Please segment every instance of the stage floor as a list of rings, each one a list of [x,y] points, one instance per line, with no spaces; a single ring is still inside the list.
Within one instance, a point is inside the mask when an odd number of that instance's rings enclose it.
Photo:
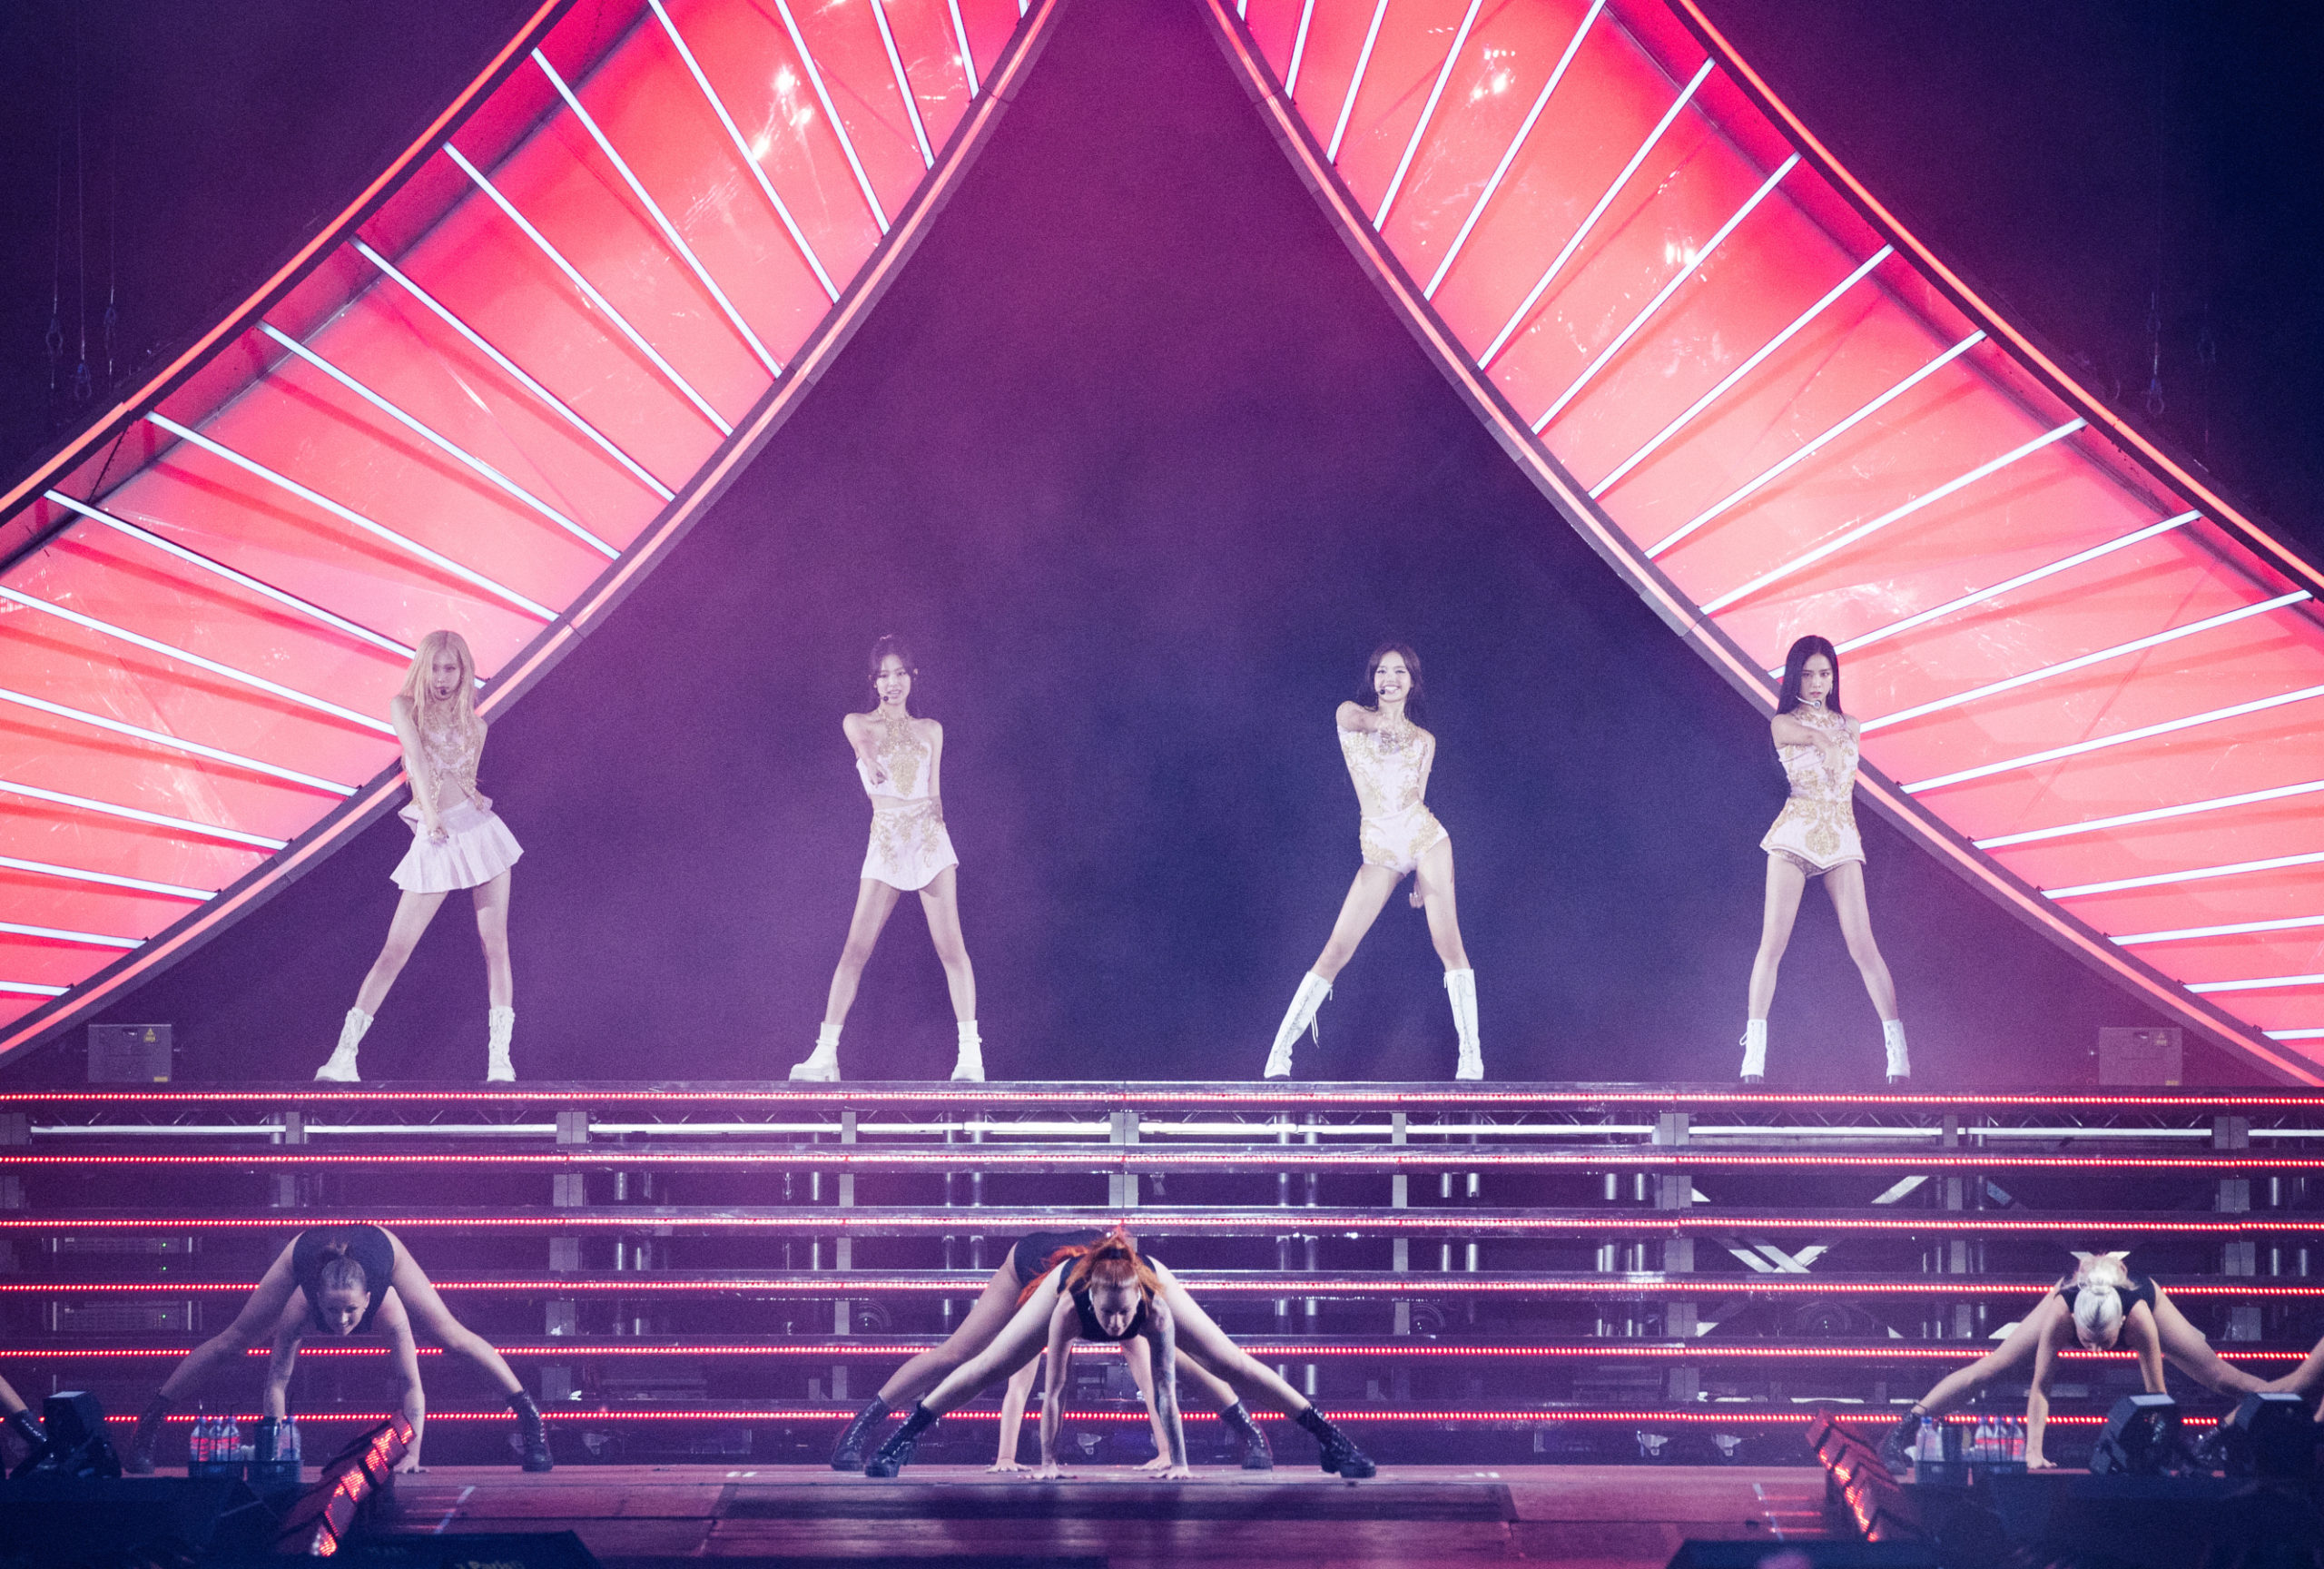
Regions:
[[[975,1564],[1128,1565],[1266,1564],[1290,1569],[1361,1563],[1413,1566],[1551,1561],[1577,1569],[1661,1569],[1687,1538],[1777,1542],[1827,1536],[1820,1469],[1677,1466],[1393,1467],[1359,1485],[1286,1464],[1270,1475],[1205,1469],[1193,1483],[1152,1483],[1122,1467],[1089,1467],[1067,1483],[1040,1484],[958,1466],[915,1466],[902,1481],[879,1482],[815,1467],[568,1466],[541,1476],[499,1468],[438,1468],[401,1478],[377,1530],[392,1534],[575,1530],[609,1569],[643,1569],[688,1559],[778,1560],[788,1568],[916,1559]]]

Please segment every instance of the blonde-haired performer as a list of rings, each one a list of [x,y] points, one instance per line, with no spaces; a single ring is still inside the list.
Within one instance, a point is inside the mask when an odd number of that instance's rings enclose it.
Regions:
[[[812,1054],[790,1069],[790,1080],[830,1082],[841,1080],[837,1053],[841,1031],[878,938],[903,893],[919,893],[931,937],[946,978],[958,1030],[958,1052],[951,1081],[983,1082],[985,1076],[976,1014],[975,981],[958,913],[957,856],[944,823],[940,784],[944,733],[939,721],[911,716],[907,706],[917,671],[911,651],[901,637],[890,634],[878,639],[871,653],[869,672],[875,700],[870,712],[846,714],[842,724],[872,808],[871,835],[849,931],[828,993],[826,1011]]]
[[[389,706],[413,798],[399,814],[414,830],[413,844],[391,875],[402,892],[384,945],[346,1015],[337,1046],[315,1079],[344,1082],[358,1081],[357,1050],[379,1007],[448,893],[471,889],[487,972],[488,1081],[514,1081],[509,1052],[515,1018],[507,932],[511,872],[522,849],[477,787],[477,772],[487,729],[474,708],[475,660],[465,640],[455,631],[436,630],[422,637],[409,673]]]
[[[231,1324],[182,1359],[139,1418],[127,1471],[141,1475],[153,1471],[154,1452],[169,1412],[220,1369],[238,1366],[251,1348],[269,1344],[271,1356],[262,1404],[263,1416],[281,1418],[299,1347],[312,1334],[340,1339],[372,1331],[387,1341],[403,1415],[412,1422],[416,1437],[399,1470],[418,1470],[426,1412],[414,1335],[416,1329],[471,1365],[493,1385],[517,1417],[523,1470],[547,1472],[554,1466],[538,1406],[495,1347],[458,1322],[398,1237],[378,1226],[359,1223],[303,1230],[282,1248]]]
[[[2126,1252],[2075,1253],[2077,1269],[2051,1289],[1990,1354],[1946,1377],[1917,1402],[1882,1443],[1882,1456],[1892,1467],[1900,1469],[1923,1423],[1953,1409],[2002,1374],[2032,1359],[2027,1401],[2026,1461],[2030,1469],[2052,1465],[2043,1454],[2049,1391],[2058,1353],[2071,1341],[2088,1350],[2106,1350],[2123,1344],[2136,1355],[2146,1392],[2163,1393],[2166,1360],[2208,1388],[2240,1396],[2267,1387],[2262,1381],[2221,1360],[2153,1279],[2125,1268]]]
[[[1423,801],[1436,754],[1436,737],[1422,726],[1423,690],[1419,656],[1407,644],[1381,644],[1368,658],[1359,696],[1338,706],[1337,735],[1360,806],[1360,865],[1322,953],[1300,981],[1265,1062],[1265,1079],[1287,1077],[1298,1035],[1311,1028],[1333,985],[1403,878],[1414,877],[1409,902],[1424,910],[1433,943],[1444,968],[1444,982],[1458,1041],[1455,1080],[1472,1081],[1482,1078],[1475,978],[1462,942],[1456,909],[1451,838]]]

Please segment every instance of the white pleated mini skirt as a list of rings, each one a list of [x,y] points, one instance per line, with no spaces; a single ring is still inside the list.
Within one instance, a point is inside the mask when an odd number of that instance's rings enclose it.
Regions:
[[[416,804],[407,804],[399,814],[414,829],[414,844],[390,875],[397,885],[406,892],[434,893],[475,888],[491,881],[516,864],[523,851],[503,822],[492,811],[488,797],[463,801],[438,813],[448,837],[439,844],[427,835]]]

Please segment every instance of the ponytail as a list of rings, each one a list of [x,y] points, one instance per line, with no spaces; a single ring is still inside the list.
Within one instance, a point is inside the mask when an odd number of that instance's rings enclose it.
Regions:
[[[1159,1297],[1161,1281],[1139,1255],[1135,1239],[1122,1224],[1092,1243],[1058,1248],[1042,1262],[1039,1274],[1019,1293],[1019,1305],[1028,1300],[1049,1273],[1062,1265],[1069,1265],[1068,1274],[1059,1288],[1068,1293],[1086,1289],[1092,1282],[1115,1285],[1136,1284],[1150,1297]]]

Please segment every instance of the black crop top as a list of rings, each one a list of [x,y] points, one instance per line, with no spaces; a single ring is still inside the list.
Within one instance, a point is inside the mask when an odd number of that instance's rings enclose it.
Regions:
[[[2152,1278],[2134,1272],[2128,1272],[2128,1283],[2117,1288],[2122,1301],[2125,1318],[2132,1307],[2141,1302],[2145,1303],[2151,1314],[2156,1309],[2156,1288]],[[2074,1311],[2082,1283],[2061,1283],[2059,1291],[2070,1315]]]
[[[1088,1341],[1119,1343],[1137,1337],[1144,1331],[1147,1322],[1149,1300],[1142,1292],[1138,1308],[1126,1329],[1119,1335],[1107,1333],[1099,1324],[1091,1306],[1089,1291],[1086,1288],[1074,1289],[1070,1296],[1079,1321],[1079,1337]]]
[[[353,1333],[369,1330],[393,1278],[393,1240],[378,1226],[361,1225],[313,1229],[301,1232],[292,1243],[291,1268],[294,1280],[306,1296],[313,1327],[324,1329],[320,1309],[320,1273],[327,1261],[325,1248],[343,1242],[347,1254],[361,1268],[369,1301]]]

